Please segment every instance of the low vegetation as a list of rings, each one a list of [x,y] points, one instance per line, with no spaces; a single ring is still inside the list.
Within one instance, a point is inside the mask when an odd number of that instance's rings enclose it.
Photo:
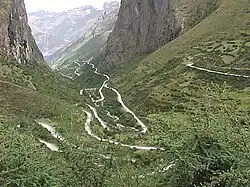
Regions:
[[[250,95],[249,78],[228,76],[193,69],[187,66],[190,62],[199,67],[217,71],[245,75],[250,75],[249,66],[249,35],[241,33],[248,33],[246,12],[247,1],[222,0],[219,8],[202,22],[186,33],[149,56],[143,55],[135,59],[126,65],[117,68],[112,76],[112,86],[119,88],[125,99],[125,103],[145,122],[149,129],[145,135],[132,133],[128,131],[116,131],[108,132],[102,129],[97,121],[93,121],[93,128],[98,135],[110,139],[137,145],[150,145],[164,148],[166,151],[147,151],[131,149],[96,141],[86,134],[84,127],[86,116],[83,111],[86,103],[91,103],[86,92],[80,97],[79,92],[80,88],[99,87],[104,78],[96,75],[86,66],[81,67],[83,74],[73,81],[58,74],[54,74],[47,70],[36,70],[4,58],[0,58],[0,179],[0,186],[7,187],[59,186],[116,187],[243,187],[250,186],[250,136],[249,132],[250,124],[250,107],[249,103]],[[107,99],[104,103],[103,111],[98,112],[103,119],[109,122],[104,111],[109,110],[113,115],[117,115],[128,123],[135,123],[130,116],[125,116],[113,93],[104,88],[104,94]],[[65,141],[56,140],[46,129],[36,123],[38,119],[47,121],[64,137]],[[50,151],[45,145],[40,143],[39,139],[56,144],[61,152]],[[96,89],[93,95],[98,95]]]

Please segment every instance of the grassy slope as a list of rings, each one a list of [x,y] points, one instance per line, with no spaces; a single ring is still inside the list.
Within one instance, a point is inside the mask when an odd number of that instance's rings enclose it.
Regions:
[[[138,116],[147,116],[147,123],[150,132],[145,136],[133,137],[133,141],[147,145],[156,145],[167,148],[165,153],[147,153],[139,151],[135,153],[145,173],[162,169],[162,166],[168,166],[174,159],[177,163],[169,172],[150,175],[143,181],[139,180],[134,186],[155,186],[184,187],[201,186],[205,187],[218,186],[233,186],[238,187],[250,185],[249,176],[249,145],[249,107],[250,91],[249,79],[230,77],[213,74],[190,69],[183,64],[186,57],[201,53],[205,58],[197,58],[194,62],[197,66],[213,67],[214,63],[219,65],[237,67],[248,67],[249,61],[249,48],[246,44],[249,40],[247,24],[249,17],[247,12],[248,1],[221,1],[220,7],[205,20],[186,33],[149,56],[142,55],[116,69],[112,77],[113,82],[123,94],[126,99],[125,103],[129,106],[133,106]],[[232,63],[226,65],[215,51],[210,52],[197,50],[196,46],[203,48],[205,43],[209,41],[216,41],[220,43],[233,40],[241,41],[243,45]],[[136,181],[127,173],[134,173],[130,168],[126,170],[124,165],[120,165],[118,171],[122,172],[122,178],[127,177],[132,183]],[[121,180],[117,185],[117,180],[113,180],[113,186],[118,186],[127,180]],[[240,71],[236,73],[249,75],[249,72]],[[123,183],[125,187],[131,185]],[[92,81],[98,80],[91,77]]]
[[[185,89],[178,86],[175,88],[175,83],[180,84],[188,77],[191,76],[191,82],[197,83],[204,73],[191,70],[182,65],[182,58],[193,53],[191,47],[202,45],[204,42],[209,41],[237,40],[241,39],[247,41],[250,39],[241,33],[246,32],[250,32],[247,27],[247,22],[250,16],[247,12],[248,1],[244,0],[237,1],[229,0],[222,0],[219,8],[207,18],[188,32],[176,39],[141,61],[134,62],[138,65],[134,65],[122,72],[118,71],[114,74],[114,83],[125,93],[130,93],[127,98],[128,102],[132,98],[132,103],[136,103],[135,105],[141,105],[133,95],[139,96],[135,93],[138,93],[141,97],[142,102],[150,100],[150,95],[154,100],[158,98],[154,96],[154,91],[164,86],[165,92],[171,92],[172,89]],[[215,82],[217,78],[222,81],[220,76],[215,76]],[[208,79],[203,81],[206,83],[212,81]],[[163,100],[168,100],[168,98],[164,98],[162,94]],[[210,75],[211,78],[214,75]]]
[[[122,92],[127,93],[126,100],[134,103],[135,108],[153,113],[148,116],[150,130],[149,134],[139,139],[143,144],[150,144],[164,146],[167,150],[166,152],[156,153],[137,151],[134,155],[132,150],[125,150],[110,146],[101,147],[97,145],[83,133],[84,116],[79,108],[75,107],[76,103],[85,101],[78,97],[77,87],[63,78],[49,73],[45,74],[18,66],[26,76],[21,79],[31,76],[37,91],[31,89],[20,81],[20,76],[15,80],[11,80],[7,77],[0,79],[9,83],[0,83],[0,97],[2,101],[0,107],[1,116],[0,127],[0,151],[0,186],[57,186],[107,186],[111,187],[126,186],[165,186],[178,187],[199,185],[211,181],[202,177],[212,177],[214,182],[223,187],[224,180],[234,187],[249,186],[249,123],[248,114],[249,89],[246,82],[239,79],[231,79],[228,84],[211,84],[211,80],[217,83],[222,83],[229,80],[219,76],[214,76],[191,70],[180,63],[188,51],[192,55],[191,47],[199,45],[206,41],[237,39],[248,40],[238,31],[247,31],[247,16],[241,16],[247,6],[247,1],[224,0],[220,9],[190,31],[146,58],[140,56],[131,67],[126,66],[126,70],[122,76],[114,75],[114,83],[119,86]],[[53,139],[46,131],[35,124],[33,120],[43,117],[51,119],[58,130],[72,143],[77,144],[81,149],[74,149],[62,145]],[[125,160],[115,159],[109,163],[93,156],[96,151],[105,154],[105,151],[120,158],[130,158],[130,154],[139,161],[134,164]],[[56,143],[62,146],[64,153],[52,153],[43,148],[36,138],[42,138],[48,141]],[[147,175],[154,171],[158,171],[170,164],[172,160],[176,161],[176,166],[169,172]],[[240,89],[234,86],[233,81],[244,86]],[[177,107],[181,102],[186,103],[185,107]],[[181,91],[185,91],[185,95],[180,95]],[[106,166],[100,169],[99,164]],[[168,92],[172,95],[164,95]],[[95,151],[89,151],[92,147]],[[191,97],[188,92],[192,92]],[[237,95],[239,99],[235,99]]]
[[[88,136],[85,131],[84,126],[86,116],[81,107],[76,107],[75,103],[80,103],[83,107],[86,100],[80,97],[77,84],[59,75],[46,71],[35,70],[28,67],[16,64],[16,62],[1,58],[0,63],[1,74],[0,81],[0,137],[1,141],[0,146],[0,186],[25,186],[29,187],[38,186],[94,186],[117,186],[124,181],[129,185],[138,183],[138,180],[131,178],[142,172],[142,169],[129,161],[134,156],[132,150],[125,150],[116,146],[109,145],[105,143],[101,144]],[[43,118],[47,121],[51,121],[57,132],[67,139],[68,144],[60,142],[54,138],[44,129],[34,121]],[[41,139],[55,144],[64,152],[58,153],[49,151],[45,146],[38,141]],[[122,158],[114,160],[114,164],[99,155],[113,155],[117,158]],[[30,88],[28,82],[31,81],[36,89]],[[131,171],[135,174],[128,175],[129,179],[126,178],[127,172]],[[144,181],[140,178],[139,182],[143,185]],[[119,169],[120,176],[117,175],[117,169]]]
[[[84,98],[80,98],[76,84],[59,75],[52,74],[52,72],[32,69],[26,66],[18,65],[15,61],[7,60],[1,57],[0,64],[0,69],[4,72],[0,78],[0,96],[1,100],[0,109],[0,136],[1,140],[0,147],[0,186],[61,186],[64,182],[66,186],[80,186],[85,184],[77,184],[80,180],[76,178],[72,170],[76,161],[73,156],[77,157],[80,151],[72,150],[72,146],[66,147],[54,138],[44,129],[35,122],[35,120],[45,118],[51,120],[56,130],[62,134],[70,143],[86,148],[86,145],[91,146],[92,144],[88,137],[84,132],[84,127],[81,125],[84,124],[85,118],[81,108],[75,106],[76,103],[84,102]],[[65,154],[60,154],[51,152],[43,145],[39,143],[38,138],[56,144],[64,150]],[[30,80],[36,88],[36,91],[24,83],[28,76]],[[77,160],[84,163],[86,157]],[[96,167],[90,161],[90,167]],[[64,156],[72,154],[70,158]],[[84,153],[85,157],[89,153]]]
[[[100,35],[102,36],[97,36],[84,43],[84,45],[83,45],[78,48],[74,48],[70,55],[67,55],[63,58],[56,62],[57,64],[61,64],[56,67],[60,68],[64,67],[66,65],[70,65],[73,60],[77,60],[81,59],[84,60],[88,60],[92,57],[97,55],[103,47],[105,43],[106,39],[106,36]]]
[[[247,155],[249,151],[249,109],[250,89],[249,79],[223,76],[190,69],[183,64],[184,58],[201,52],[191,47],[202,46],[205,42],[214,41],[220,43],[224,41],[239,40],[243,41],[241,52],[231,64],[224,64],[217,52],[204,52],[205,58],[193,62],[199,66],[204,67],[210,67],[217,63],[230,67],[249,67],[249,47],[246,43],[250,41],[248,23],[250,18],[247,0],[221,0],[219,8],[202,22],[189,31],[152,54],[145,58],[128,63],[134,65],[130,66],[125,64],[116,70],[113,75],[114,84],[125,94],[126,101],[137,110],[148,117],[150,129],[149,135],[143,141],[154,142],[167,147],[167,157],[178,160],[175,166],[158,184],[165,186],[202,186],[206,187],[211,186],[249,186],[249,159]],[[249,71],[237,71],[236,73],[249,75]]]

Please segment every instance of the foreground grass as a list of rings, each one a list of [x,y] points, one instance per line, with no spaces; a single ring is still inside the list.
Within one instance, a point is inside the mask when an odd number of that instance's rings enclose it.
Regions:
[[[208,186],[229,184],[236,187],[249,186],[249,159],[248,155],[250,146],[248,129],[249,125],[249,105],[239,105],[239,100],[234,99],[234,88],[226,86],[219,86],[215,84],[211,87],[207,86],[207,90],[200,90],[203,94],[203,99],[196,103],[195,108],[191,105],[187,108],[172,109],[167,112],[157,112],[147,116],[149,131],[148,135],[138,137],[132,140],[137,144],[163,146],[167,151],[137,151],[103,143],[98,143],[89,138],[84,132],[85,116],[81,113],[81,109],[76,107],[74,103],[82,101],[68,93],[71,83],[66,82],[55,86],[58,90],[50,89],[45,82],[46,78],[40,79],[44,76],[30,71],[28,75],[36,75],[37,80],[32,78],[33,83],[36,87],[36,90],[20,85],[14,82],[7,84],[5,88],[1,93],[7,105],[0,106],[5,113],[1,113],[0,135],[1,141],[0,148],[0,186],[104,186],[114,187],[123,186],[136,186],[140,187],[163,186]],[[68,143],[63,143],[56,140],[45,130],[33,121],[39,118],[49,118],[53,125],[66,139]],[[58,145],[62,152],[52,152],[38,142],[39,138]],[[64,94],[64,87],[68,88],[64,96],[57,93]],[[245,101],[249,98],[246,93]]]
[[[249,106],[248,102],[250,98],[249,86],[249,79],[224,76],[194,70],[187,68],[183,61],[186,57],[197,55],[194,62],[200,67],[212,68],[214,70],[249,75],[247,70],[223,70],[222,67],[243,68],[249,68],[249,30],[247,23],[250,17],[247,8],[249,3],[245,0],[234,1],[230,0],[222,0],[218,9],[195,27],[149,56],[126,63],[114,70],[112,78],[114,84],[125,98],[125,102],[137,112],[143,116],[148,116],[150,130],[148,135],[139,141],[166,147],[166,157],[176,161],[176,165],[162,177],[159,173],[156,178],[154,186],[200,186],[204,187],[221,186],[249,186],[249,160],[248,156],[250,143],[249,138]],[[219,43],[220,53],[217,47],[206,49],[208,42],[213,44]],[[229,50],[223,52],[223,46]],[[197,50],[196,46],[204,46]],[[200,57],[196,54],[202,53]],[[128,67],[130,63],[134,64]]]
[[[189,187],[195,186],[206,187],[219,186],[223,187],[230,186],[237,187],[250,186],[249,175],[249,109],[249,80],[238,78],[231,78],[199,72],[187,68],[183,63],[183,59],[194,52],[192,47],[199,46],[209,41],[217,41],[238,40],[249,42],[247,34],[245,9],[247,1],[222,0],[220,8],[201,23],[179,38],[148,57],[143,56],[138,58],[132,66],[126,68],[122,75],[114,74],[114,82],[124,94],[127,103],[143,116],[147,116],[149,132],[146,136],[141,136],[134,140],[137,143],[158,145],[165,148],[166,152],[149,152],[126,149],[103,143],[97,143],[88,137],[84,132],[85,114],[74,104],[79,103],[83,104],[88,99],[80,98],[76,84],[62,77],[48,72],[44,72],[17,65],[8,61],[1,60],[13,73],[14,77],[2,77],[0,93],[1,99],[0,110],[1,114],[0,131],[0,186],[107,186],[111,187],[126,186],[150,187],[154,186]],[[37,125],[33,120],[42,118],[49,119],[53,125],[66,139],[70,144],[64,144],[52,138],[49,133]],[[61,153],[53,153],[39,143],[38,138],[60,145]],[[249,59],[247,47],[243,55],[238,57],[236,61],[230,63],[240,68],[242,63],[248,64]],[[174,164],[169,170],[164,170],[169,164]],[[110,159],[103,159],[102,154],[110,156]],[[36,89],[29,86],[30,80]],[[197,61],[201,65],[210,65]],[[87,77],[86,81],[88,84],[91,80]],[[99,85],[97,79],[94,85]]]

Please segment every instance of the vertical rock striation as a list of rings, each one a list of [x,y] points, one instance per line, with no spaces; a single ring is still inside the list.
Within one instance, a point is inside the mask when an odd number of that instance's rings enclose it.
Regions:
[[[176,38],[184,31],[186,26],[193,26],[191,20],[197,21],[206,15],[208,6],[208,5],[217,0],[144,0],[122,0],[117,22],[116,23],[112,33],[110,35],[105,49],[102,53],[96,60],[103,69],[110,71],[117,66],[117,64],[121,63],[134,57],[139,54],[146,53],[151,53],[172,40]]]
[[[28,20],[24,2],[23,0],[2,0],[0,6],[0,19],[1,23],[0,28],[0,54],[4,56],[12,57],[20,63],[35,66],[45,66],[46,64],[40,51],[39,50],[31,33],[31,30],[28,24]]]
[[[174,13],[174,10],[171,5],[169,0],[122,0],[117,22],[116,23],[112,33],[110,34],[104,54],[104,63],[107,62],[108,63],[102,65],[108,67],[108,70],[112,68],[123,59],[129,59],[140,53],[148,53],[152,52],[161,46],[177,37],[181,30],[181,27],[177,23]]]

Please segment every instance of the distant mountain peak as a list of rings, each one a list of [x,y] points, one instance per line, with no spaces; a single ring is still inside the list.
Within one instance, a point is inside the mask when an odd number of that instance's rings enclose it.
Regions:
[[[72,13],[76,11],[81,12],[79,11],[84,12],[89,14],[96,11],[98,9],[90,5],[86,5],[86,6],[77,7],[66,11],[60,12],[63,13]]]
[[[42,17],[46,15],[51,15],[58,14],[56,12],[43,10],[40,10],[38,11],[33,12],[27,14],[31,16],[33,15],[38,17]]]
[[[47,60],[57,51],[67,46],[71,43],[82,37],[88,27],[99,20],[104,20],[107,14],[112,11],[119,9],[119,3],[116,1],[112,1],[110,2],[106,2],[103,6],[103,10],[100,10],[90,5],[82,6],[58,13],[45,11],[39,11],[29,14],[29,23],[31,27],[37,43],[40,49],[44,55]]]
[[[103,7],[104,11],[106,9],[112,8],[114,6],[118,6],[121,4],[117,1],[112,1],[108,2],[104,2]]]

